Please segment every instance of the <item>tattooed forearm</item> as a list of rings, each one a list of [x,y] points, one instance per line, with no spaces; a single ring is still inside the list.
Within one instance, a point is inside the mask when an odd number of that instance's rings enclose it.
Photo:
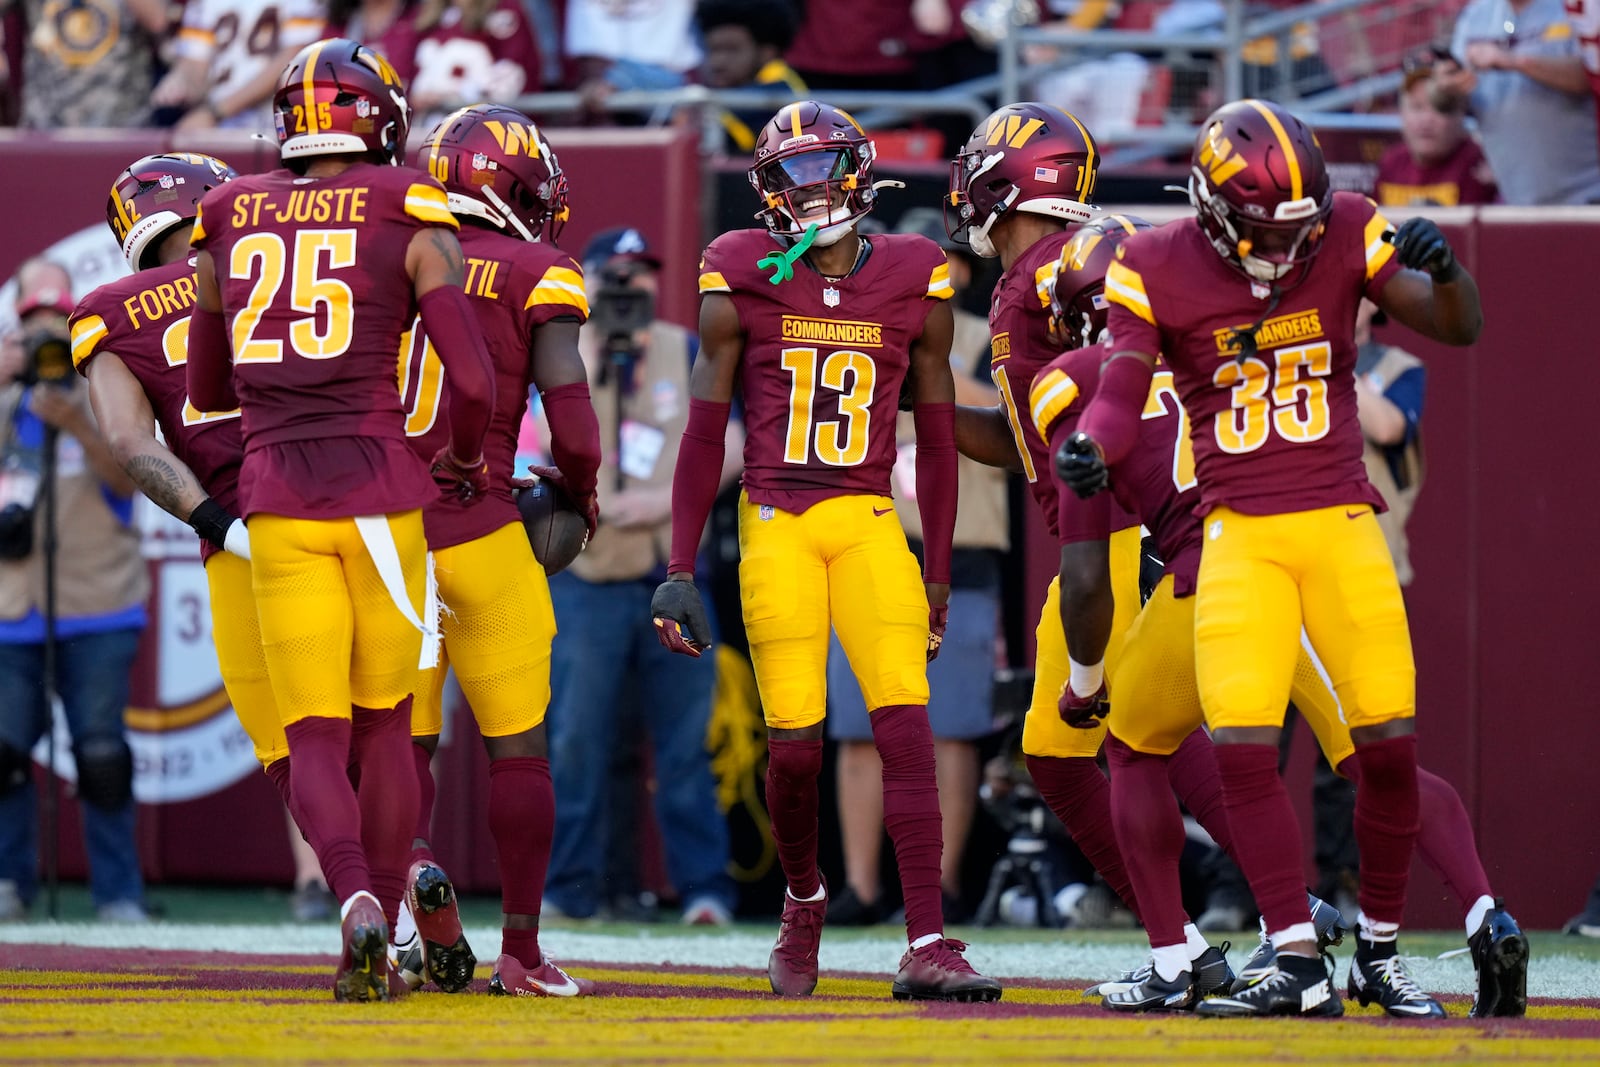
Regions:
[[[189,469],[174,457],[142,453],[128,459],[123,468],[150,500],[177,518],[186,521],[197,505],[205,498],[205,494]]]
[[[448,283],[458,287],[463,286],[465,281],[464,258],[457,238],[450,231],[437,227],[428,230],[430,240],[434,248],[439,254],[444,264]]]

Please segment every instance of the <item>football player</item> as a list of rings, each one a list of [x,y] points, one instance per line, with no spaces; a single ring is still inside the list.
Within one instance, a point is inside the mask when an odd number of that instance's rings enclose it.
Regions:
[[[1112,815],[1153,949],[1152,970],[1124,989],[1109,991],[1104,1004],[1113,1010],[1174,1010],[1193,1006],[1198,990],[1185,961],[1185,929],[1177,869],[1184,836],[1164,764],[1203,719],[1194,673],[1194,593],[1203,537],[1192,444],[1171,371],[1158,364],[1133,448],[1107,473],[1116,498],[1153,531],[1164,566],[1163,577],[1122,641],[1112,665],[1107,747],[1112,773]],[[1461,898],[1479,981],[1473,1016],[1520,1015],[1525,1010],[1526,938],[1492,897],[1460,799],[1445,780],[1418,769],[1422,806],[1418,848]],[[1075,349],[1048,365],[1032,384],[1030,409],[1038,429],[1056,450],[1070,437],[1095,390],[1107,348],[1100,342],[1109,312],[1103,296],[1105,272],[1122,240],[1148,223],[1111,227],[1112,218],[1084,228],[1063,253],[1052,295],[1052,322]],[[1353,779],[1359,772],[1349,729],[1313,655],[1302,647],[1295,666],[1290,695],[1316,734],[1332,766]],[[1076,583],[1061,590],[1067,631],[1090,634],[1085,643],[1099,650],[1110,638],[1109,627],[1085,608],[1111,592],[1111,571],[1104,565],[1070,568]],[[1105,543],[1111,533],[1105,493],[1081,502],[1064,492],[1063,524],[1069,541]],[[1274,969],[1272,944],[1265,937],[1235,984],[1242,989]],[[1333,910],[1314,901],[1313,922],[1321,909]]]
[[[1112,356],[1057,469],[1070,488],[1085,497],[1105,487],[1107,464],[1121,461],[1135,445],[1159,354],[1188,415],[1205,530],[1195,601],[1195,648],[1200,699],[1214,737],[1236,849],[1277,951],[1277,971],[1238,994],[1204,1001],[1195,1010],[1215,1015],[1339,1014],[1340,1001],[1320,961],[1302,882],[1299,832],[1277,768],[1277,745],[1304,626],[1348,717],[1359,775],[1355,830],[1362,855],[1359,932],[1348,984],[1349,995],[1403,1017],[1443,1017],[1443,1008],[1408,977],[1395,947],[1418,820],[1413,662],[1403,600],[1374,511],[1383,504],[1364,476],[1353,382],[1355,311],[1364,294],[1397,320],[1438,341],[1465,346],[1476,339],[1483,323],[1476,287],[1435,224],[1417,217],[1395,232],[1366,198],[1332,191],[1320,146],[1304,123],[1271,103],[1244,99],[1213,112],[1197,138],[1189,186],[1195,217],[1128,237],[1106,275]],[[1094,687],[1074,677],[1073,696],[1088,700]]]
[[[724,431],[735,389],[741,392],[748,436],[739,524],[742,610],[769,733],[767,795],[773,833],[787,882],[780,936],[768,962],[771,987],[780,995],[810,995],[817,981],[817,953],[828,896],[817,867],[817,777],[821,768],[829,628],[836,630],[861,687],[883,766],[885,826],[894,844],[905,895],[908,948],[892,988],[897,999],[995,1000],[1000,984],[975,972],[962,955],[964,944],[944,938],[940,889],[941,831],[925,662],[937,654],[945,623],[956,496],[949,266],[941,249],[922,235],[859,235],[857,225],[874,205],[873,144],[852,116],[827,104],[804,100],[784,107],[760,130],[749,177],[762,201],[761,228],[728,232],[706,248],[701,267],[700,356],[692,371],[690,415],[675,469],[670,577],[656,592],[651,609],[659,638],[672,651],[698,656],[712,639],[693,579],[695,555],[722,469]],[[897,403],[908,377],[918,442],[916,480],[927,555],[920,578],[890,497]]]
[[[418,162],[444,185],[467,263],[466,292],[496,368],[496,404],[484,447],[492,481],[481,503],[443,496],[423,510],[441,600],[450,610],[442,625],[444,655],[422,688],[412,714],[413,748],[421,794],[406,900],[421,931],[422,967],[402,964],[401,973],[416,982],[424,973],[459,989],[471,980],[474,960],[465,947],[451,891],[428,846],[434,791],[430,765],[442,723],[442,695],[447,667],[452,665],[477,722],[490,759],[488,816],[502,882],[503,914],[502,949],[488,988],[492,993],[573,996],[592,991],[592,983],[569,976],[540,951],[538,925],[556,813],[544,719],[550,695],[551,641],[557,631],[545,572],[534,557],[513,496],[514,455],[531,384],[537,386],[549,425],[555,467],[536,471],[578,504],[593,532],[597,518],[596,481],[600,457],[599,431],[576,341],[588,309],[580,266],[553,244],[568,216],[567,180],[548,141],[529,117],[507,106],[480,105],[455,112],[432,129]],[[432,346],[414,336],[402,384],[412,445],[422,457],[432,457],[447,441],[448,429],[438,417],[443,375]]]
[[[191,317],[187,378],[191,400],[202,411],[242,408],[244,512],[250,522],[253,583],[269,674],[294,764],[294,793],[303,825],[341,907],[344,947],[334,989],[337,999],[386,999],[390,992],[386,941],[399,910],[417,801],[409,726],[413,690],[436,631],[424,604],[426,555],[421,509],[445,490],[467,500],[481,495],[489,480],[480,449],[493,402],[493,371],[462,289],[465,267],[444,190],[433,178],[395,165],[409,126],[409,110],[399,79],[383,57],[347,39],[329,39],[304,48],[283,72],[273,99],[284,170],[237,179],[202,199],[195,222],[197,302]],[[396,378],[401,336],[419,311],[448,379],[449,440],[430,469],[408,446]],[[360,773],[359,799],[345,770],[352,762]]]

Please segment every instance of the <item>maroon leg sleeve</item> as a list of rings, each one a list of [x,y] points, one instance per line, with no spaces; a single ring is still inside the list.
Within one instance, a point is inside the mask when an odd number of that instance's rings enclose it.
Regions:
[[[412,838],[408,864],[423,861],[432,862],[434,858],[431,846],[431,822],[436,796],[436,784],[431,767],[432,754],[423,746],[413,743],[411,747],[412,757],[416,773],[418,812]]]
[[[373,889],[393,930],[406,884],[408,854],[412,833],[416,825],[417,779],[410,735],[412,697],[407,697],[394,707],[381,709],[354,707],[352,745],[361,773],[358,795],[361,823],[361,840],[367,856]]]
[[[1167,771],[1170,784],[1183,804],[1223,851],[1233,856],[1233,843],[1214,744],[1203,729],[1195,729],[1168,759]]]
[[[1138,916],[1139,904],[1117,843],[1111,812],[1111,788],[1106,778],[1093,758],[1026,756],[1027,766],[1041,795],[1051,810],[1063,824],[1079,849],[1127,906]]]
[[[1354,821],[1354,828],[1361,859],[1361,875],[1358,900],[1363,913],[1374,922],[1397,923],[1401,922],[1410,866],[1418,835],[1419,799],[1415,734],[1363,744],[1355,750],[1360,766]]]
[[[360,891],[372,892],[373,886],[361,835],[361,813],[346,773],[352,733],[351,721],[326,717],[309,717],[284,727],[293,760],[292,789],[304,833],[315,852],[330,889],[341,902]]]
[[[1178,863],[1184,846],[1183,822],[1168,778],[1170,757],[1139,753],[1109,734],[1105,743],[1111,770],[1110,801],[1116,836],[1152,948],[1185,943],[1184,926],[1189,920],[1183,905]]]
[[[818,805],[817,779],[821,771],[823,744],[821,740],[810,741],[768,738],[769,760],[766,782],[767,804],[775,844],[791,895],[802,899],[812,897],[820,887],[817,865]]]
[[[555,812],[555,802],[548,758],[539,757],[507,757],[490,762],[489,821],[496,848],[502,886],[502,911],[507,915],[529,916],[538,919],[551,852]],[[511,931],[503,931],[503,952],[517,957],[525,966],[538,967],[540,960],[536,929],[514,931],[520,937],[505,940]],[[504,946],[516,941],[516,951]]]
[[[277,788],[286,808],[299,827],[302,823],[301,815],[293,798],[291,784],[291,760],[287,757],[283,757],[264,767],[264,772]],[[300,832],[305,836],[303,827]]]
[[[1276,745],[1252,744],[1222,744],[1214,747],[1221,775],[1228,820],[1233,833],[1235,857],[1247,879],[1271,934],[1299,924],[1311,922],[1301,861],[1302,845],[1298,825],[1286,790],[1277,770],[1279,752]]]
[[[908,940],[943,933],[943,916],[940,880],[942,854],[942,819],[939,805],[933,737],[925,705],[891,705],[872,710],[870,718],[874,741],[882,762],[884,824],[894,846],[905,903]]]

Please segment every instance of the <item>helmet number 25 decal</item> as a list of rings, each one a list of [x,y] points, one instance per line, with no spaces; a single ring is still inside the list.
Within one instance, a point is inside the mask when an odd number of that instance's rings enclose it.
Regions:
[[[295,233],[289,308],[304,315],[289,323],[289,341],[296,354],[309,359],[329,359],[344,355],[353,339],[353,292],[345,282],[323,275],[324,258],[329,271],[355,266],[357,233],[354,229],[309,229]],[[273,304],[291,266],[284,239],[274,232],[255,232],[239,240],[230,251],[229,277],[234,280],[254,280],[246,305],[239,311],[233,323],[232,344],[236,363],[283,361],[283,340],[254,337],[261,318]],[[318,330],[318,308],[324,309],[325,328]]]
[[[1318,440],[1326,435],[1331,424],[1326,381],[1332,370],[1332,346],[1326,341],[1277,349],[1272,353],[1273,367],[1259,357],[1225,361],[1213,374],[1214,386],[1232,389],[1232,406],[1215,415],[1215,435],[1218,446],[1227,454],[1250,453],[1264,446],[1272,432],[1288,443],[1304,443]]]
[[[876,365],[872,358],[861,351],[835,350],[819,360],[819,350],[811,347],[785,348],[781,354],[781,366],[791,376],[789,420],[785,440],[785,463],[807,465],[814,450],[821,463],[842,468],[861,464],[867,456],[872,404],[876,383]],[[839,419],[816,421],[815,415],[821,389],[837,395]]]

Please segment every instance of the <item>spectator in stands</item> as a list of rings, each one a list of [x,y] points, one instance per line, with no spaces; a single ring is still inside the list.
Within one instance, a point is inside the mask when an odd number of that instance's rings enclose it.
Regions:
[[[167,35],[167,5],[164,0],[131,0],[118,4],[72,4],[51,0],[19,0],[0,7],[20,7],[26,30],[23,40],[21,126],[37,129],[137,127],[147,123],[150,116],[150,90],[153,83],[155,44]]]
[[[928,665],[931,698],[928,709],[935,740],[940,811],[943,815],[942,885],[946,922],[962,922],[970,914],[960,898],[962,861],[978,798],[979,762],[975,741],[994,730],[992,694],[999,624],[1001,556],[1008,547],[1006,472],[962,458],[959,467],[959,497],[950,599],[950,623],[939,657]],[[835,889],[828,910],[828,921],[859,926],[881,920],[879,861],[883,832],[882,768],[865,704],[849,663],[835,635],[830,648],[827,677],[829,701],[828,734],[837,744],[837,784],[846,884]],[[958,403],[991,408],[999,395],[989,379],[989,332],[985,319],[957,306],[951,354]],[[915,436],[910,415],[902,411],[898,420],[899,453],[893,476],[898,515],[914,551],[921,552],[921,525],[915,505]],[[950,240],[938,209],[916,207],[906,212],[895,229],[926,236],[945,248],[957,301],[972,278],[974,265],[963,248]]]
[[[1600,149],[1596,140],[1596,106],[1562,0],[1471,0],[1456,22],[1451,49],[1454,61],[1439,63],[1434,70],[1435,89],[1443,97],[1467,98],[1478,123],[1483,145],[1505,202],[1520,205],[1579,204],[1600,202]]]
[[[218,126],[269,134],[275,127],[269,104],[284,65],[304,46],[322,37],[324,24],[321,0],[188,0],[174,49],[175,64],[154,90],[150,102],[157,108],[187,108],[177,123],[179,129],[202,129]]]
[[[37,822],[31,751],[52,723],[45,693],[44,549],[47,536],[39,503],[47,428],[56,429],[55,448],[57,657],[53,682],[71,735],[93,902],[102,921],[147,921],[135,834],[132,753],[125,736],[123,713],[129,702],[129,676],[144,624],[149,578],[131,522],[135,488],[97,429],[84,385],[59,354],[54,364],[33,357],[36,339],[49,336],[64,353],[73,303],[68,273],[56,264],[34,259],[18,269],[17,332],[0,345],[0,625],[0,781],[0,920],[22,918],[38,887]]]
[[[1429,50],[1407,58],[1400,101],[1401,142],[1390,147],[1379,162],[1376,183],[1376,199],[1381,206],[1437,205],[1448,206],[1494,203],[1499,191],[1481,146],[1468,133],[1465,123],[1466,101],[1460,96],[1435,93],[1432,77],[1433,64],[1450,59],[1449,52]]]
[[[804,98],[808,87],[781,57],[794,39],[797,19],[789,0],[699,0],[694,15],[705,53],[699,76],[703,84],[715,89],[775,87],[785,90],[790,100]],[[754,150],[756,132],[780,105],[754,110],[721,112],[729,152],[747,154]]]
[[[548,723],[557,817],[545,902],[546,909],[578,919],[593,916],[607,895],[602,883],[608,849],[606,808],[614,751],[630,741],[619,726],[625,685],[635,685],[653,752],[656,806],[669,877],[684,903],[684,922],[720,924],[729,921],[734,900],[726,822],[717,804],[706,741],[716,669],[713,655],[695,659],[669,654],[657,641],[648,608],[656,586],[665,579],[671,532],[671,484],[679,441],[688,418],[689,372],[699,341],[683,327],[652,319],[660,263],[637,229],[607,229],[591,240],[582,257],[591,295],[592,316],[579,335],[601,431],[600,527],[586,549],[567,570],[552,577],[549,586],[560,629],[552,647],[552,689]],[[723,483],[736,480],[743,446],[743,432],[731,422]]]
[[[898,91],[915,89],[916,62],[910,48],[916,31],[911,5],[902,0],[807,0],[801,25],[786,58],[812,91],[833,89]]]
[[[388,59],[409,88],[415,76],[417,0],[328,0],[327,31],[329,35],[349,38],[373,48]]]
[[[480,102],[506,103],[541,86],[540,54],[521,0],[420,0],[415,23],[416,45],[412,61],[415,72],[407,93],[414,113],[412,128],[420,136],[428,131],[454,107]]]
[[[693,30],[695,0],[638,0],[622,5],[610,0],[569,0],[566,13],[566,53],[580,64],[580,90],[590,110],[598,111],[612,91],[632,89],[666,89],[683,85],[702,57]]]

